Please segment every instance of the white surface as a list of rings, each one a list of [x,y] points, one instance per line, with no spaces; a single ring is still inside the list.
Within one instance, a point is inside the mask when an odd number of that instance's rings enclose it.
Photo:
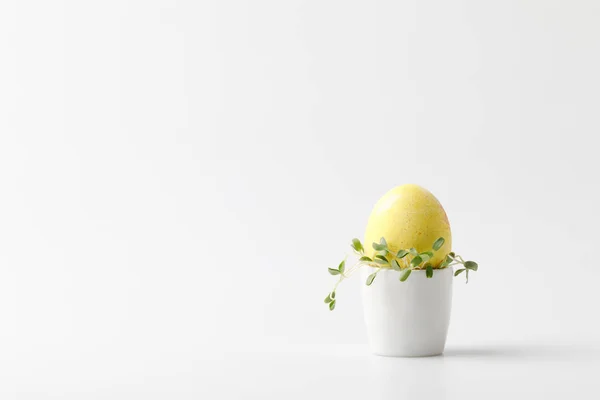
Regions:
[[[113,1],[95,2],[65,1],[5,1],[0,3],[0,388],[1,399],[74,398],[144,399],[182,397],[215,390],[215,398],[244,392],[265,394],[342,393],[390,392],[450,390],[448,398],[458,393],[561,393],[583,390],[599,396],[593,372],[600,338],[598,236],[600,195],[598,145],[600,97],[600,9],[597,1],[299,1]],[[375,359],[347,354],[343,348],[366,344],[358,278],[339,287],[336,311],[331,314],[322,301],[334,282],[325,270],[341,261],[353,236],[361,236],[372,206],[391,186],[408,182],[421,183],[437,196],[449,214],[455,251],[481,264],[467,286],[456,280],[447,349],[492,346],[475,356],[398,363],[412,380],[377,366]],[[531,342],[580,348],[557,354],[523,346]],[[432,376],[412,374],[427,363],[440,363]],[[497,355],[506,346],[509,356]]]
[[[452,299],[453,267],[436,270],[431,278],[426,278],[426,270],[413,270],[407,281],[399,282],[402,272],[391,270],[380,270],[370,286],[364,285],[362,289],[363,309],[367,334],[371,351],[378,355],[407,357],[439,355],[443,352],[446,340],[451,313]],[[361,281],[366,282],[368,276],[378,270],[369,266],[360,269]]]
[[[321,399],[335,398],[355,400],[367,398],[382,400],[403,398],[418,399],[504,399],[508,396],[518,398],[561,399],[572,397],[579,399],[597,399],[600,392],[596,374],[600,367],[600,349],[581,345],[547,345],[539,343],[523,343],[504,345],[496,343],[487,345],[472,344],[466,347],[448,346],[443,356],[419,358],[396,358],[372,356],[366,345],[286,346],[279,349],[238,349],[234,352],[217,352],[207,349],[202,352],[169,352],[164,344],[144,351],[117,349],[87,355],[81,358],[65,360],[68,356],[63,355],[60,363],[40,363],[27,367],[36,373],[25,376],[16,373],[14,369],[2,370],[3,378],[16,388],[18,394],[6,398],[28,399],[49,398],[74,399],[104,399],[108,398],[139,399]],[[39,360],[48,354],[37,354]]]

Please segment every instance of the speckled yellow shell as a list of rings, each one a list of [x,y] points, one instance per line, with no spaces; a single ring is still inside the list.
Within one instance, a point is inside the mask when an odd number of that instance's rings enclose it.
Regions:
[[[379,242],[381,237],[385,237],[390,250],[396,252],[400,249],[407,249],[413,247],[420,252],[431,250],[434,242],[440,237],[444,237],[445,243],[435,254],[431,261],[432,266],[437,267],[451,250],[452,240],[449,222],[444,209],[436,197],[427,190],[417,185],[407,184],[394,188],[385,194],[376,204],[372,211],[366,228],[364,245],[366,254],[373,258],[375,250],[371,247],[373,242]]]

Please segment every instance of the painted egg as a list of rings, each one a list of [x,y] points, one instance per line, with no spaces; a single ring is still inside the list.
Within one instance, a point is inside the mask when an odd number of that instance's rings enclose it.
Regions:
[[[444,245],[436,252],[430,262],[436,268],[451,250],[452,243],[450,225],[445,211],[436,197],[427,190],[417,185],[411,184],[405,184],[392,189],[383,196],[375,205],[370,215],[365,234],[365,253],[371,257],[374,256],[375,251],[372,247],[372,242],[379,242],[381,236],[385,238],[391,251],[396,252],[401,249],[415,248],[419,252],[430,251],[435,241],[442,236],[445,240]]]

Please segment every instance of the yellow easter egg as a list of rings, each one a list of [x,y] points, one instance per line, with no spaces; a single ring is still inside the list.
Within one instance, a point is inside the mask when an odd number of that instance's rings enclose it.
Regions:
[[[385,238],[391,251],[396,252],[401,249],[415,248],[418,252],[431,251],[433,244],[438,238],[442,237],[446,240],[441,248],[434,253],[434,257],[429,261],[434,268],[439,266],[451,249],[452,243],[450,225],[445,211],[436,197],[427,190],[417,185],[411,184],[405,184],[392,189],[383,196],[375,205],[369,218],[365,234],[365,253],[372,258],[376,252],[372,246],[373,241],[379,243],[381,237]]]

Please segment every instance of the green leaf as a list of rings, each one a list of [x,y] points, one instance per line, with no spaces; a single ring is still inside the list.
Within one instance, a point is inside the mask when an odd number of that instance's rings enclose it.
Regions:
[[[386,247],[387,249],[387,245],[388,246],[386,241],[384,237],[381,237],[380,240],[380,244]]]
[[[332,301],[333,301],[333,300],[330,295],[331,294],[328,294],[324,301],[324,302],[328,304],[329,303]]]
[[[450,252],[449,255],[450,257],[455,258],[456,254],[454,252]]]
[[[426,268],[426,274],[427,278],[432,278],[433,276],[433,268],[431,264],[428,264]]]
[[[388,260],[384,258],[384,259],[383,259],[378,258],[374,259],[374,262],[378,264],[386,265],[390,265],[389,264]]]
[[[401,274],[400,279],[400,281],[403,282],[407,280],[410,275],[412,271],[411,269],[407,269]]]
[[[345,269],[345,260],[344,260],[339,264],[338,269],[340,273],[343,273]]]
[[[362,253],[364,250],[362,244],[359,239],[355,238],[353,238],[352,241],[352,245],[351,245],[354,250],[360,253]]]
[[[443,237],[439,237],[434,243],[432,247],[435,251],[439,250],[443,245],[445,243],[445,239]]]
[[[424,263],[428,261],[433,257],[433,253],[431,252],[422,252],[424,253],[420,253],[419,255]]]
[[[386,249],[379,251],[376,252],[376,256],[377,255],[387,256],[388,252],[388,250]]]
[[[328,272],[332,275],[339,275],[340,273],[340,271],[336,269],[328,268]]]
[[[473,270],[473,271],[477,271],[478,269],[478,265],[476,262],[472,261],[466,261],[464,265],[466,269]]]
[[[466,277],[466,283],[468,283],[469,279],[469,269],[466,269],[466,275],[465,273]]]
[[[401,270],[401,268],[397,260],[395,259],[393,260],[392,261],[391,265],[394,270],[399,270],[397,271]]]
[[[384,256],[379,254],[375,256],[376,261],[377,259],[386,261],[387,263],[387,258]]]
[[[335,299],[336,295],[336,292],[334,291],[330,293],[330,295],[331,299]]]
[[[376,250],[378,251],[385,250],[386,248],[386,246],[378,243],[373,242],[375,243],[372,243],[372,247]]]
[[[370,286],[373,282],[377,274],[378,273],[372,273],[367,277],[366,284],[368,286]]]
[[[335,308],[336,302],[334,299],[333,301],[329,303],[329,308],[332,312]]]
[[[396,256],[397,258],[401,259],[405,257],[408,253],[408,251],[403,249],[402,249],[400,250],[399,250]]]
[[[440,268],[444,268],[448,266],[452,261],[452,259],[451,257],[447,255],[443,262],[440,264]]]
[[[462,268],[457,270],[456,270],[454,274],[454,276],[458,276],[458,275],[466,270],[467,269]]]
[[[414,256],[418,255],[418,253],[416,249],[415,248],[411,248],[407,251],[410,251],[408,252]]]
[[[369,257],[367,256],[364,256],[360,258],[359,261],[365,261],[370,262],[374,261]]]
[[[421,256],[417,255],[412,259],[410,263],[413,267],[417,267],[419,265],[423,262],[423,258],[422,260]]]

